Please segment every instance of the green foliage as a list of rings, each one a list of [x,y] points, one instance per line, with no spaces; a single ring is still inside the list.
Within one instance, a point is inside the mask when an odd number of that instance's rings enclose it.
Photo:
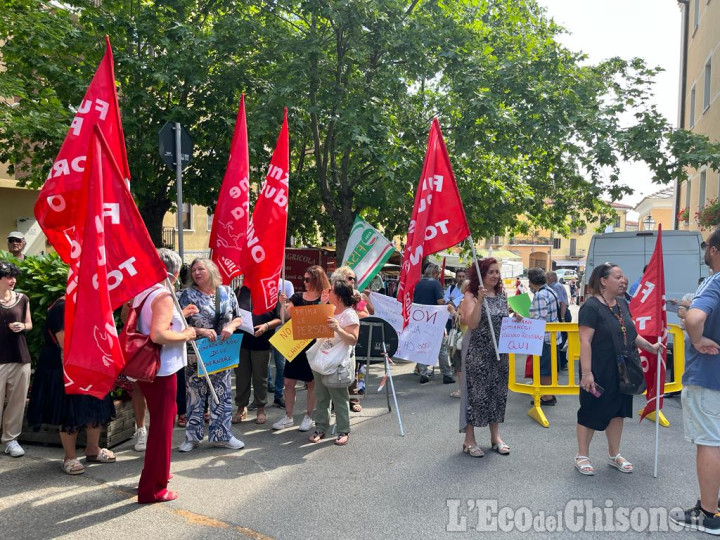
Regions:
[[[0,104],[0,158],[33,185],[41,184],[65,134],[72,115],[69,104],[78,104],[102,54],[104,33],[111,34],[134,195],[153,239],[160,246],[162,217],[174,203],[174,174],[157,157],[157,132],[168,119],[182,122],[192,134],[196,151],[182,187],[186,200],[214,208],[226,163],[240,92],[246,91],[252,182],[261,182],[275,142],[285,105],[289,107],[291,153],[289,233],[301,241],[335,238],[341,252],[356,213],[392,234],[405,234],[422,165],[430,119],[436,114],[440,119],[472,232],[477,237],[547,228],[561,232],[613,212],[603,200],[616,200],[633,190],[619,177],[621,161],[645,161],[659,184],[684,179],[687,166],[720,168],[720,146],[699,135],[673,128],[650,103],[653,78],[659,72],[639,59],[612,58],[595,65],[558,43],[563,29],[550,20],[534,0],[343,0],[205,1],[199,0],[104,0],[98,3],[74,0],[55,5],[42,0],[6,0],[0,14],[0,42],[5,71],[0,72],[0,95],[13,101]]]
[[[16,260],[9,252],[0,251],[0,260],[11,262],[17,266],[22,271],[17,281],[16,289],[29,297],[33,326],[33,330],[28,333],[27,342],[34,362],[38,357],[44,341],[42,333],[49,306],[56,300],[65,294],[67,280],[68,268],[55,253],[37,256],[27,257],[21,261]]]
[[[704,230],[713,229],[719,225],[720,225],[720,201],[716,198],[708,201],[704,208],[695,213],[695,218],[699,226]]]

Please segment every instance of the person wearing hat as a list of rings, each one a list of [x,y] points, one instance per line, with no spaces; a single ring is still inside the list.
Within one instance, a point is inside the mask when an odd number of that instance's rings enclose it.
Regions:
[[[23,251],[26,245],[26,242],[24,234],[18,231],[14,231],[9,233],[7,237],[8,250],[16,260],[24,260],[25,256],[23,253]]]

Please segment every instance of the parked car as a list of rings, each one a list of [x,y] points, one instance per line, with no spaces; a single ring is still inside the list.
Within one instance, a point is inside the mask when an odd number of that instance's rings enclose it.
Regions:
[[[566,282],[574,279],[578,279],[578,275],[576,271],[572,269],[567,269],[561,268],[556,270],[555,270],[558,280],[563,280]]]

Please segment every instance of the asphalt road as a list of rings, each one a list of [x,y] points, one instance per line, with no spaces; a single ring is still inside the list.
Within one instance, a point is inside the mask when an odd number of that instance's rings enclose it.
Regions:
[[[605,435],[598,434],[590,450],[598,474],[584,478],[574,470],[576,397],[558,397],[558,406],[546,408],[550,428],[539,427],[528,415],[529,397],[510,393],[502,436],[512,449],[508,458],[489,451],[489,431],[478,429],[478,440],[487,453],[481,460],[461,454],[462,435],[457,432],[459,401],[448,396],[454,385],[443,385],[440,377],[421,387],[409,364],[399,364],[393,369],[406,436],[400,437],[396,416],[386,412],[384,396],[369,395],[362,413],[352,415],[352,433],[347,447],[335,447],[331,440],[315,445],[306,442],[307,435],[293,429],[274,433],[269,426],[283,413],[279,408],[268,409],[268,423],[261,427],[251,421],[233,427],[247,447],[240,451],[212,448],[206,442],[190,454],[173,453],[171,488],[179,492],[180,499],[166,504],[137,505],[134,494],[144,455],[133,451],[131,441],[116,447],[117,464],[89,464],[85,475],[69,476],[61,473],[61,447],[26,446],[27,454],[18,460],[0,454],[0,522],[3,538],[193,538],[400,538],[489,537],[488,529],[506,529],[505,538],[646,537],[651,526],[668,529],[668,519],[654,519],[676,506],[691,507],[697,498],[694,447],[683,440],[680,399],[666,399],[665,413],[672,426],[660,429],[660,476],[652,478],[655,424],[628,420],[623,439],[623,454],[636,464],[634,474],[624,474],[606,465]],[[300,420],[306,393],[300,390],[296,421]],[[375,366],[370,380],[371,390],[377,386],[379,366]],[[688,537],[692,533],[664,532],[667,538]],[[175,429],[175,447],[183,440],[183,430]],[[636,411],[644,398],[636,398]]]

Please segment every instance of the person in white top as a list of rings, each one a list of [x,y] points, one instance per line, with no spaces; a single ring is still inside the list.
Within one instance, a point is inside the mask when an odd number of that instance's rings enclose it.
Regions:
[[[177,498],[177,494],[167,489],[170,473],[170,462],[173,426],[177,408],[176,401],[177,381],[175,373],[187,365],[186,342],[196,338],[195,328],[186,326],[183,315],[176,308],[170,291],[161,283],[142,292],[133,300],[132,307],[137,308],[144,302],[138,321],[139,331],[149,335],[154,343],[162,345],[160,357],[160,367],[153,382],[137,382],[147,403],[151,421],[144,464],[138,487],[138,503],[149,503],[170,501]],[[178,254],[162,247],[157,252],[166,267],[172,284],[177,278],[182,262]]]

